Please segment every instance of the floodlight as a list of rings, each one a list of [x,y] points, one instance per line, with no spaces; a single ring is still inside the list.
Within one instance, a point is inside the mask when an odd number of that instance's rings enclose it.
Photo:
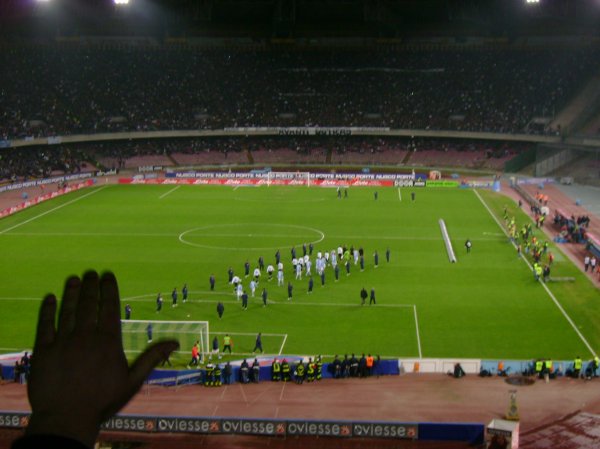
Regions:
[[[48,3],[51,1],[49,0],[36,0],[37,3]]]
[[[125,5],[129,4],[129,0],[113,0],[116,6],[117,5]]]
[[[526,0],[526,3],[529,4],[535,4],[540,2],[540,0]]]

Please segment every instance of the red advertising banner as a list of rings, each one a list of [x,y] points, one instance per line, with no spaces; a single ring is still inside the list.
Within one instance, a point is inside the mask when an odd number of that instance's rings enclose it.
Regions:
[[[175,178],[161,179],[155,178],[147,179],[125,178],[119,178],[119,184],[141,184],[164,185],[215,185],[238,186],[282,185],[291,186],[295,185],[300,186],[307,186],[307,179],[279,179],[269,180],[262,178],[228,179],[211,179]],[[394,180],[367,180],[361,179],[339,180],[321,180],[318,179],[310,181],[309,185],[319,187],[394,187]]]

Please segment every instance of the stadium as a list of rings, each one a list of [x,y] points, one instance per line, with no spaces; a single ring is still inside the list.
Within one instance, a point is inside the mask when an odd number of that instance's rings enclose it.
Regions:
[[[30,447],[39,443],[102,447],[339,447],[462,448],[470,447],[599,448],[600,258],[600,3],[592,0],[327,0],[122,0],[0,1],[0,62],[2,69],[0,124],[0,304],[5,323],[0,328],[0,447]]]

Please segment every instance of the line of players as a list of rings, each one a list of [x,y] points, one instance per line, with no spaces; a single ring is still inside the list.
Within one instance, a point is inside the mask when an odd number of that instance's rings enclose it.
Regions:
[[[179,294],[176,286],[171,293],[172,307],[177,307],[178,305]],[[162,310],[163,302],[162,294],[158,293],[156,300],[156,312],[160,312]],[[186,303],[188,299],[188,290],[187,283],[184,284],[181,290],[182,302]]]
[[[336,249],[323,253],[319,251],[315,262],[315,270],[321,281],[321,285],[325,286],[325,268],[330,265],[334,271],[335,281],[339,281],[340,271],[340,260],[345,268],[346,276],[350,275],[352,258],[355,265],[360,265],[360,270],[364,271],[365,265],[363,248],[341,246]],[[292,267],[296,280],[301,280],[303,275],[308,277],[308,294],[312,293],[314,286],[311,256],[314,250],[313,243],[302,245],[303,256],[296,257],[296,247],[291,247]],[[242,300],[242,308],[246,311],[248,304],[248,296],[244,288],[240,277],[234,274],[234,270],[229,266],[228,273],[228,281],[233,287],[238,300]],[[261,255],[258,260],[258,266],[253,271],[253,277],[249,285],[251,297],[254,297],[262,272],[265,268],[264,259]],[[284,286],[284,267],[279,249],[275,254],[275,264],[277,268],[277,286]],[[171,293],[172,307],[178,307],[179,293],[176,286]],[[156,298],[156,313],[162,310],[164,300],[160,291]],[[181,289],[181,296],[183,304],[187,302],[189,293],[186,282]],[[269,282],[274,278],[275,267],[271,264],[265,267]],[[125,320],[131,319],[132,309],[129,303],[125,305]],[[288,293],[288,301],[293,299],[293,285],[290,280],[287,285]],[[261,295],[263,306],[267,305],[268,292],[264,287]],[[209,279],[210,290],[214,291],[216,279],[212,273]],[[373,254],[374,266],[376,269],[379,264],[379,254],[376,250]],[[247,260],[244,265],[244,276],[248,277],[250,273],[250,264]],[[386,262],[390,261],[391,253],[388,246],[385,253]],[[218,314],[222,316],[222,312]]]
[[[360,271],[364,271],[365,267],[364,248],[340,246],[328,252],[317,252],[314,264],[315,274],[320,278],[321,286],[325,286],[326,278],[325,270],[329,265],[333,270],[336,283],[340,276],[340,265],[344,266],[346,277],[351,275],[352,259],[355,265],[360,266]],[[290,249],[292,271],[295,275],[295,280],[302,280],[303,275],[308,277],[308,294],[312,293],[314,287],[312,254],[314,250],[313,243],[302,245],[302,255],[297,255],[295,246]],[[233,290],[238,300],[242,302],[242,309],[246,310],[248,303],[248,295],[243,285],[241,277],[236,275],[230,266],[228,272],[228,282],[233,286]],[[278,249],[275,255],[275,264],[266,266],[266,272],[269,283],[275,276],[275,271],[277,268],[277,284],[280,288],[285,285],[284,265],[281,259],[281,254]],[[249,286],[251,298],[255,296],[262,273],[265,268],[264,258],[260,256],[258,260],[258,265],[253,271]],[[287,282],[288,300],[292,300],[294,287],[291,281]],[[250,276],[250,264],[247,259],[244,265],[244,279]],[[376,250],[373,254],[374,267],[379,268],[379,254]],[[267,305],[267,291],[264,287],[261,294],[263,306]],[[385,253],[386,262],[390,261],[391,253],[388,246]],[[215,279],[213,274],[209,280],[211,290],[214,290]]]
[[[177,307],[178,304],[179,294],[176,286],[171,293],[172,307]],[[161,312],[163,304],[163,300],[162,293],[159,292],[156,299],[156,312]],[[181,294],[183,303],[187,302],[189,294],[187,284],[185,282],[181,290]],[[130,320],[132,313],[132,308],[130,304],[126,303],[124,310],[125,320]]]
[[[549,279],[552,265],[554,260],[554,256],[552,252],[548,250],[550,244],[546,241],[542,241],[534,235],[532,224],[530,223],[525,224],[518,230],[514,215],[509,218],[507,208],[505,207],[503,217],[508,230],[509,236],[512,243],[515,244],[518,257],[531,254],[533,261],[532,269],[534,278],[537,282],[540,278],[546,283]],[[544,255],[547,255],[547,263],[542,265],[541,261]]]

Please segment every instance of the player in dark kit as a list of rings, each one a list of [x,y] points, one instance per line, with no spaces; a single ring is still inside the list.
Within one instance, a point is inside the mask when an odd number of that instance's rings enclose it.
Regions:
[[[182,288],[182,299],[184,303],[187,302],[188,294],[188,289],[187,284],[184,284]]]
[[[126,304],[125,309],[125,319],[128,320],[132,317],[131,316],[132,309],[130,305],[131,304]]]
[[[217,307],[217,312],[220,320],[222,318],[224,311],[224,305],[222,302],[218,302]]]
[[[172,307],[176,307],[177,306],[177,302],[178,296],[177,290],[175,287],[174,290],[172,292]]]
[[[214,291],[215,284],[216,280],[214,275],[212,273],[209,279],[210,287],[211,292],[212,291]]]
[[[151,343],[153,339],[153,328],[152,323],[148,323],[146,330],[147,332],[148,343]]]
[[[368,296],[368,294],[365,288],[363,287],[361,290],[360,295],[361,301],[361,305],[364,305],[366,300]]]
[[[246,261],[244,265],[244,276],[247,277],[249,276],[250,268],[250,266],[249,261]]]
[[[288,282],[288,288],[287,286],[288,292],[288,300],[291,300],[293,295],[293,284],[292,286],[291,282]]]
[[[263,307],[267,305],[267,292],[266,288],[263,288],[262,295]]]
[[[308,292],[309,294],[312,293],[313,288],[314,284],[313,278],[311,277],[309,278],[308,287]]]
[[[263,351],[262,342],[262,334],[259,332],[256,337],[255,344],[255,346],[253,350],[253,353],[257,351],[260,351],[261,353],[265,352]]]
[[[386,262],[390,263],[390,249],[389,246],[386,250],[385,257],[386,255]]]
[[[370,292],[370,305],[372,304],[376,304],[375,291],[375,290],[373,287]]]
[[[156,312],[160,312],[162,308],[163,300],[161,293],[160,292],[157,296],[156,301]]]
[[[248,305],[248,295],[244,289],[242,296],[241,295],[242,303],[242,309],[245,310],[247,309]]]

